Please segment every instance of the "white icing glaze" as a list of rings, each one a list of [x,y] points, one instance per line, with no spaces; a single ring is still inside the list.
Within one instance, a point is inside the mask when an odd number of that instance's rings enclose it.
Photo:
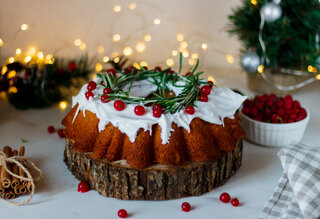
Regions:
[[[173,114],[162,114],[160,118],[153,117],[152,111],[152,107],[145,107],[146,113],[142,116],[135,115],[134,110],[135,104],[127,104],[123,111],[116,111],[113,105],[114,101],[103,104],[97,94],[103,94],[103,89],[100,85],[93,91],[94,97],[90,97],[89,100],[86,99],[85,94],[87,90],[87,85],[84,85],[77,96],[73,97],[73,106],[79,104],[74,120],[80,111],[83,111],[85,117],[85,111],[87,110],[95,114],[100,121],[98,127],[99,131],[104,130],[107,124],[111,123],[128,136],[131,142],[134,142],[140,128],[152,132],[152,126],[157,123],[161,128],[161,134],[162,144],[168,144],[172,130],[171,126],[173,122],[179,126],[182,127],[190,132],[190,128],[189,126],[192,120],[197,117],[207,122],[214,124],[223,124],[223,119],[226,117],[233,118],[236,111],[247,97],[238,94],[227,88],[217,88],[213,87],[211,92],[208,96],[208,102],[204,102],[196,101],[195,113],[192,115],[187,114],[182,110]],[[156,86],[146,80],[134,82],[129,95],[144,97],[156,90]],[[174,91],[177,96],[180,93],[182,88],[177,88],[170,84],[167,86]],[[100,79],[95,79],[95,83],[100,84]],[[124,90],[129,89],[126,86]]]

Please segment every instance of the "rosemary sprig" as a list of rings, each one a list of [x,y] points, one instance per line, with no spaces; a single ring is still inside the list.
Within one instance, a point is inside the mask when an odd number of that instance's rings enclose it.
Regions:
[[[128,104],[140,104],[149,105],[160,104],[163,108],[163,113],[175,113],[185,108],[186,106],[191,105],[195,106],[195,102],[200,94],[200,85],[209,84],[209,83],[198,77],[204,72],[198,72],[194,74],[199,64],[199,59],[192,71],[191,75],[187,76],[176,73],[172,74],[168,74],[168,71],[172,68],[168,68],[161,71],[157,71],[154,69],[148,70],[142,67],[141,70],[136,69],[125,75],[122,71],[117,71],[118,77],[115,77],[111,74],[106,73],[104,74],[98,74],[106,87],[109,87],[115,92],[108,95],[111,100],[119,99]],[[157,89],[150,98],[137,97],[130,95],[130,91],[135,81],[140,81],[142,80],[146,80],[155,85]],[[167,97],[165,93],[166,91],[170,91],[168,87],[168,83],[171,83],[173,86],[182,88],[181,93],[174,97]],[[179,73],[181,72],[182,64],[182,55],[180,52],[180,60]],[[176,85],[177,81],[183,81],[185,85]],[[129,85],[128,91],[123,91],[124,86]]]

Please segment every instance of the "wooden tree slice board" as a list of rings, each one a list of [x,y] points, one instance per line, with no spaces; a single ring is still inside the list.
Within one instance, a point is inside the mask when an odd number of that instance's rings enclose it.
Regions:
[[[188,196],[197,196],[210,191],[226,182],[237,170],[241,166],[242,154],[242,141],[238,142],[236,148],[228,153],[223,153],[218,159],[208,162],[189,162],[184,165],[180,166],[153,165],[144,169],[135,169],[131,167],[123,160],[109,163],[102,159],[93,159],[90,153],[83,153],[75,151],[70,140],[66,139],[66,146],[64,154],[64,160],[68,168],[76,178],[82,181],[87,181],[92,189],[96,190],[104,196],[113,197],[120,199],[131,200],[163,200],[180,198]]]

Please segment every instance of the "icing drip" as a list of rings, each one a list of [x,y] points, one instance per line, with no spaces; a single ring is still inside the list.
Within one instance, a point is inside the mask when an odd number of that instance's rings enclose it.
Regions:
[[[85,96],[87,89],[87,85],[84,85],[77,96],[73,97],[73,106],[80,104],[74,118],[75,119],[79,112],[83,110],[83,114],[87,110],[95,114],[99,120],[98,130],[101,131],[110,123],[128,136],[131,142],[134,142],[140,128],[152,132],[152,126],[157,123],[161,128],[161,134],[162,144],[168,143],[173,130],[171,127],[173,122],[179,126],[190,132],[190,128],[189,126],[192,120],[197,117],[207,122],[214,124],[223,124],[223,119],[226,117],[233,118],[236,111],[246,98],[246,96],[242,96],[227,88],[217,88],[213,87],[210,94],[208,96],[208,102],[204,102],[196,101],[195,113],[192,115],[187,114],[182,110],[173,114],[163,114],[158,118],[153,117],[152,111],[152,107],[145,106],[146,113],[142,116],[135,115],[134,110],[135,104],[127,104],[123,111],[116,111],[113,105],[114,101],[102,103],[98,95],[103,93],[103,88],[99,86],[93,91],[94,97],[90,97],[88,101]],[[130,95],[135,96],[143,97],[147,96],[156,90],[156,86],[145,80],[143,81],[135,81],[130,91]],[[167,86],[174,91],[177,96],[180,93],[182,88],[177,88],[170,84]],[[95,79],[98,85],[100,83],[100,79]],[[125,87],[124,90],[129,89]]]

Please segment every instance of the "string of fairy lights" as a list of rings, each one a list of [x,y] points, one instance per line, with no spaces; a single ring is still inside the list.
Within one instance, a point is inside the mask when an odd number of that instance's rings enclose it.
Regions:
[[[176,42],[164,62],[169,67],[175,66],[175,62],[178,58],[178,55],[181,51],[183,57],[187,58],[190,68],[196,64],[197,60],[201,54],[209,50],[221,55],[225,57],[227,63],[234,64],[238,58],[231,54],[217,49],[215,47],[213,41],[210,37],[206,37],[195,45],[188,42],[187,37],[181,32],[176,32]],[[143,37],[136,42],[134,46],[125,45],[125,43],[128,39],[128,37],[122,36],[118,33],[110,34],[110,39],[105,40],[111,40],[112,46],[117,47],[115,50],[107,55],[105,47],[102,45],[98,45],[96,51],[99,54],[97,62],[95,64],[95,69],[97,73],[103,70],[103,65],[111,61],[118,63],[121,56],[130,57],[134,56],[135,53],[144,53],[152,40],[152,34],[147,32],[148,26],[144,26],[140,31],[144,31]],[[24,51],[20,48],[15,48],[15,54],[7,59],[7,63],[12,63],[16,61],[21,61],[26,63],[30,63],[34,62],[38,64],[50,64],[54,63],[54,55],[50,53],[45,55],[41,50],[38,50],[34,47],[30,47]],[[117,4],[113,6],[112,11],[116,14],[125,10],[135,11],[139,6],[137,2],[132,2],[125,7]],[[82,51],[87,51],[87,45],[86,41],[80,38],[76,38],[70,44]],[[156,17],[146,25],[151,25],[158,26],[162,24],[162,17]],[[19,33],[28,31],[33,28],[30,24],[25,23],[20,26]],[[138,62],[134,62],[133,66],[139,68],[142,66],[148,66],[148,63],[144,60]],[[59,106],[63,111],[68,106],[67,101],[61,101]],[[318,72],[316,68],[310,65],[307,70],[314,73]],[[264,65],[259,65],[257,69],[259,73],[264,73]],[[1,51],[1,47],[5,46],[5,42],[0,37],[0,53]],[[214,76],[209,76],[208,80],[215,81]],[[257,4],[257,0],[250,0],[253,5]],[[320,80],[320,74],[316,74],[315,79]],[[3,74],[8,70],[4,67],[1,72]],[[124,41],[123,45],[118,43]],[[192,49],[191,47],[196,47],[196,49]],[[119,45],[122,45],[121,49]],[[112,33],[113,30],[109,31]]]

